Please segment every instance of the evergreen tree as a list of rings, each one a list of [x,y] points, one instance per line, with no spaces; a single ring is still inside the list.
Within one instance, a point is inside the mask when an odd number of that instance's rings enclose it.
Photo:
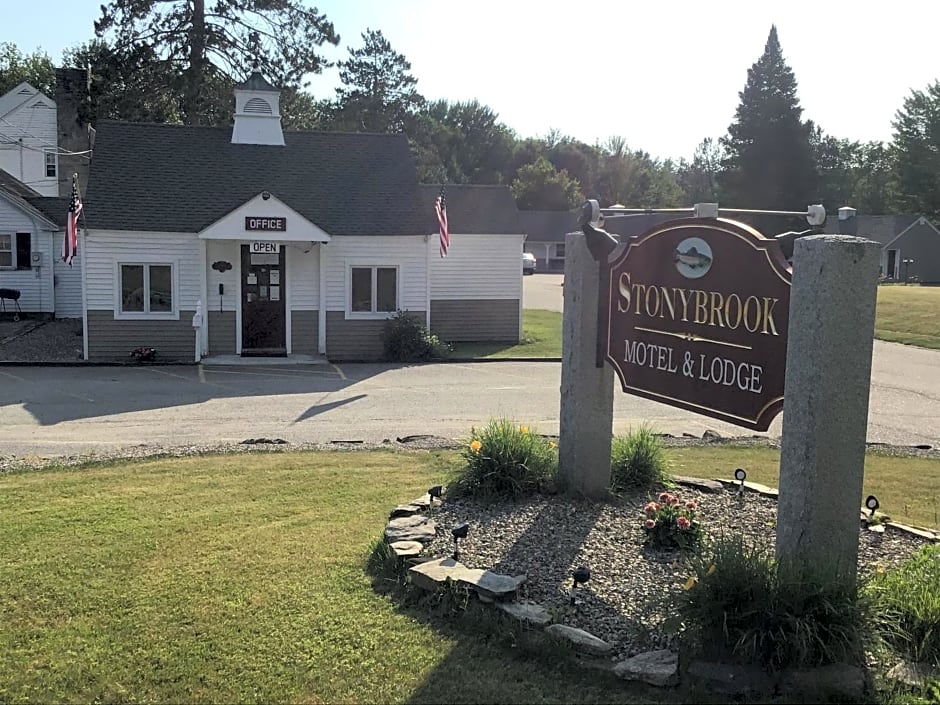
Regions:
[[[897,111],[893,124],[893,178],[897,207],[911,213],[922,213],[932,218],[940,218],[940,80],[921,91],[915,90],[905,99],[903,107]]]
[[[778,39],[776,27],[772,25],[762,57],[749,69],[746,85],[739,94],[740,102],[727,136],[720,140],[725,153],[720,183],[727,206],[734,207],[779,210],[798,210],[818,201],[815,164],[811,143],[812,123],[802,120],[802,111],[797,96],[797,83],[792,71],[784,60]]]
[[[425,101],[416,89],[417,79],[410,74],[411,65],[403,55],[395,51],[381,32],[368,29],[362,35],[364,43],[360,49],[350,49],[350,59],[339,63],[340,75],[343,87],[336,89],[337,96],[332,128],[358,131],[388,133],[403,132],[412,118]]]
[[[108,39],[111,46],[124,57],[138,58],[149,53],[148,66],[159,66],[165,77],[164,90],[179,96],[181,119],[188,124],[217,124],[218,89],[245,79],[255,66],[275,85],[287,88],[299,88],[303,75],[320,72],[326,64],[315,51],[325,42],[336,44],[340,41],[327,17],[297,0],[214,0],[207,11],[206,0],[110,0],[109,4],[101,7],[102,17],[94,23],[97,37]],[[228,91],[226,104],[232,99]]]

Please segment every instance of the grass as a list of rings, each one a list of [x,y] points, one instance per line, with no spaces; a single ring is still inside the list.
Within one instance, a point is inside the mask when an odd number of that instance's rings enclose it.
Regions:
[[[940,307],[940,287],[902,286],[879,286],[878,291],[875,331],[876,339],[936,349],[940,349],[940,316],[936,315]],[[535,309],[524,309],[523,314],[524,342],[518,344],[500,343],[455,343],[450,358],[458,358],[561,357],[562,313]]]
[[[456,462],[453,454],[336,453],[257,454],[161,460],[0,476],[0,702],[500,702],[640,702],[614,678],[528,657],[461,634],[446,624],[434,626],[374,591],[363,567],[392,505],[420,495]]]
[[[940,307],[940,287],[902,286],[880,286],[878,290],[875,336],[883,340],[936,349],[940,349],[940,316],[936,315]]]
[[[523,341],[517,344],[511,343],[452,343],[451,359],[472,358],[508,358],[513,357],[560,358],[562,353],[561,347],[562,331],[562,313],[537,309],[523,309]]]
[[[940,459],[912,457],[901,458],[872,452],[866,454],[863,496],[858,498],[860,507],[864,496],[874,494],[880,500],[880,510],[896,521],[916,526],[940,528]],[[763,447],[730,447],[704,446],[667,449],[671,472],[678,475],[688,475],[706,478],[732,478],[735,467],[746,468],[748,480],[779,488],[779,450]]]

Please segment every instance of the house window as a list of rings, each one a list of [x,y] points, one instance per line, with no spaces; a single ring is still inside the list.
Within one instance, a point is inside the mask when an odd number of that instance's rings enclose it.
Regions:
[[[393,312],[398,309],[397,267],[361,267],[357,266],[350,269],[350,299],[349,312],[354,313],[371,314]]]
[[[45,153],[45,171],[46,177],[51,177],[53,178],[57,176],[57,158],[55,152],[48,149]]]
[[[17,233],[15,237],[15,265],[17,270],[28,270],[32,268],[32,245],[30,233]]]
[[[14,258],[13,235],[9,233],[0,233],[0,267],[6,268],[10,268],[14,267],[15,262]]]
[[[170,314],[174,313],[172,266],[167,264],[120,264],[120,312],[127,314]]]
[[[555,243],[555,258],[565,258],[565,243]]]

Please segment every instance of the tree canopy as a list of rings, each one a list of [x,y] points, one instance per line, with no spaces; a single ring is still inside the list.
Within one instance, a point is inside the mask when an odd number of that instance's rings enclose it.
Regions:
[[[933,218],[940,217],[940,81],[936,81],[922,90],[913,90],[897,113],[892,124],[894,141],[893,175],[897,204],[909,212],[925,213]]]
[[[108,38],[115,51],[132,56],[141,51],[149,54],[149,62],[164,75],[166,88],[178,95],[182,120],[188,124],[213,124],[213,88],[246,78],[253,68],[261,70],[269,80],[282,87],[299,87],[304,74],[320,72],[326,63],[315,50],[325,43],[338,44],[339,38],[330,22],[315,8],[308,8],[299,0],[215,0],[207,10],[205,0],[111,0],[95,23],[95,33],[100,38]]]
[[[540,157],[533,163],[520,168],[517,177],[510,187],[519,209],[569,210],[583,202],[584,198],[578,183],[563,170],[559,171],[544,157]]]
[[[24,54],[15,44],[7,42],[0,42],[0,95],[7,93],[22,82],[26,82],[50,97],[54,97],[55,79],[53,63],[49,56],[44,52],[38,50],[30,54]]]

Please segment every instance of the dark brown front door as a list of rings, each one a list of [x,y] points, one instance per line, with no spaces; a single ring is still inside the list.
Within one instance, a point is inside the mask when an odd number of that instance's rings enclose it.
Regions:
[[[282,245],[277,252],[251,253],[249,245],[242,245],[241,252],[242,356],[286,356],[285,301],[285,253]]]

